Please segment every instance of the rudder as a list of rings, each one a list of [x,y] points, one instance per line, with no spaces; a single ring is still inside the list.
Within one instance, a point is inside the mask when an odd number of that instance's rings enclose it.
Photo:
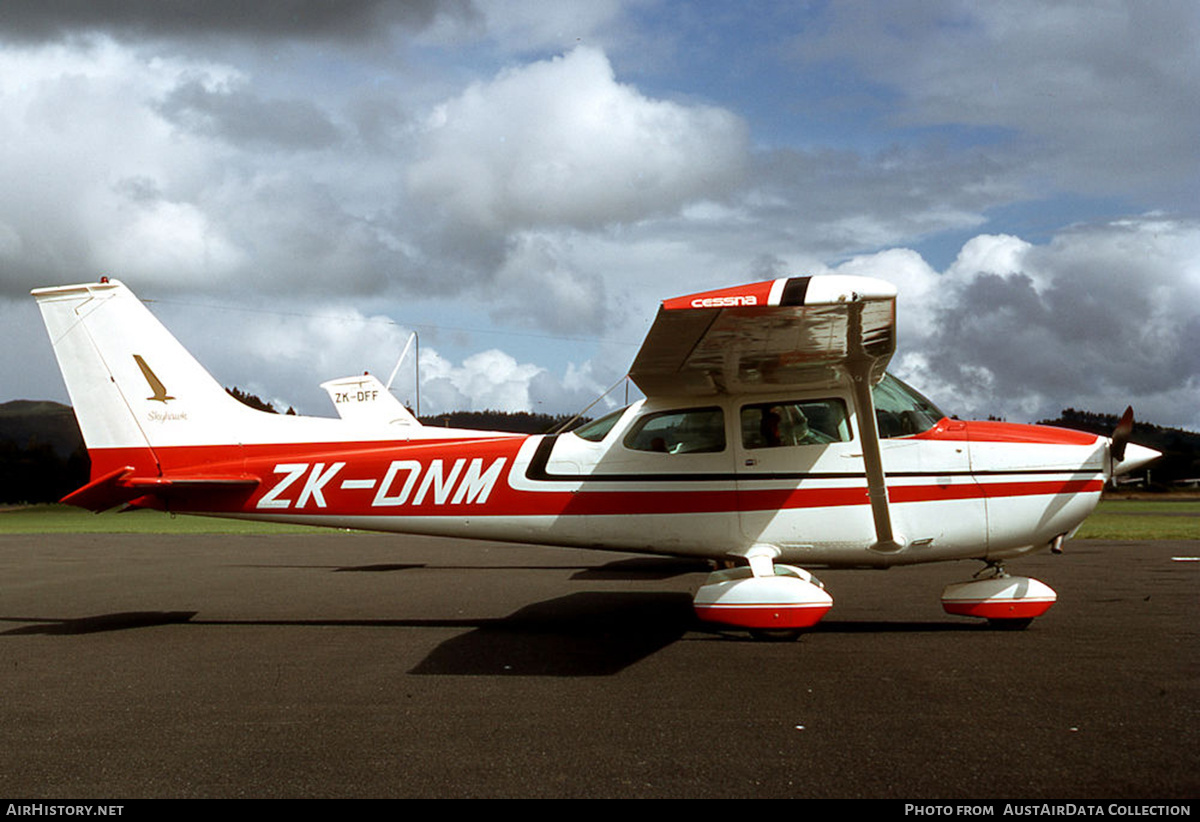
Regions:
[[[256,413],[235,401],[122,283],[113,279],[96,283],[37,289],[31,293],[37,300],[86,444],[93,461],[92,479],[120,465],[136,465],[140,472],[158,463],[153,450],[161,446],[198,445],[227,440],[231,424]]]

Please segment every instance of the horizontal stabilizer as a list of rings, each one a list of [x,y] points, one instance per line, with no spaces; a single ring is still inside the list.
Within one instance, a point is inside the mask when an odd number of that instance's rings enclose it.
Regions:
[[[62,503],[79,507],[96,512],[107,510],[139,496],[143,492],[131,490],[127,485],[122,485],[122,480],[134,471],[133,466],[125,466],[114,470],[90,482],[61,499]]]
[[[152,495],[167,499],[172,491],[220,490],[252,490],[260,484],[259,478],[247,475],[225,476],[133,477],[135,469],[131,466],[125,466],[112,471],[80,488],[63,498],[60,502],[96,512],[108,510],[144,496]]]

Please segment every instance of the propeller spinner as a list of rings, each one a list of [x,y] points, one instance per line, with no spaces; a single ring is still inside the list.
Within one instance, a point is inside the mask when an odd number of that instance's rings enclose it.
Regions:
[[[1129,442],[1134,426],[1133,410],[1131,406],[1126,408],[1111,437],[1109,449],[1111,464],[1110,476],[1115,476],[1129,473],[1161,457],[1161,452],[1144,446]]]

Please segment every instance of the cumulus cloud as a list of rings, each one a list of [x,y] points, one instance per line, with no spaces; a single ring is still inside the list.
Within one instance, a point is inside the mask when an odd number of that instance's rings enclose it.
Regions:
[[[410,249],[388,218],[354,213],[325,182],[289,170],[230,180],[205,192],[205,202],[207,213],[220,215],[222,227],[240,248],[249,249],[252,255],[244,269],[243,287],[264,293],[293,292],[328,295],[367,294],[381,292],[405,265]]]
[[[274,150],[297,150],[327,148],[339,142],[339,132],[328,116],[311,102],[297,99],[262,99],[244,89],[226,87],[213,89],[197,78],[182,83],[171,90],[157,105],[157,109],[168,119],[196,133],[228,140],[236,144],[257,143]]]
[[[254,393],[281,408],[293,406],[303,413],[332,416],[334,412],[320,383],[333,378],[370,372],[386,383],[407,345],[411,330],[386,316],[364,312],[345,304],[327,306],[315,314],[312,306],[291,299],[262,304],[259,300],[242,307],[208,305],[203,297],[151,301],[154,312],[220,383]],[[459,358],[444,354],[422,334],[419,371],[414,364],[415,353],[410,348],[395,375],[391,390],[398,399],[426,415],[458,410],[537,410],[556,413],[578,409],[592,401],[601,391],[590,364],[569,366],[557,376],[544,367],[521,360],[495,347]]]
[[[1179,400],[1200,390],[1200,358],[1194,356],[1200,335],[1200,222],[1151,215],[1066,230],[1045,245],[1034,245],[1010,236],[979,235],[966,243],[955,262],[940,275],[902,251],[855,259],[837,270],[891,279],[900,285],[900,350],[893,367],[923,387],[947,408],[966,416],[999,415],[1018,420],[1054,417],[1064,406],[1116,413],[1132,402],[1143,418],[1163,424],[1198,427],[1200,420],[1195,404]]]
[[[968,279],[980,273],[1001,275],[1019,271],[1030,277],[1036,287],[1044,287],[1049,284],[1041,272],[1029,269],[1025,261],[1034,246],[1020,238],[1008,235],[979,235],[966,242],[946,273],[947,277],[955,282]]]
[[[397,235],[393,216],[395,164],[375,150],[359,155],[359,164],[372,170],[357,180],[347,179],[334,148],[342,138],[330,115],[313,103],[292,98],[263,97],[249,90],[247,76],[232,67],[184,57],[146,56],[110,40],[99,39],[80,45],[0,50],[0,85],[6,105],[0,108],[0,139],[7,148],[0,158],[0,257],[6,264],[1,286],[14,297],[31,287],[107,274],[138,281],[242,291],[378,292],[405,267],[413,248]]]
[[[189,186],[200,154],[186,141],[172,143],[170,127],[146,108],[145,101],[165,91],[185,65],[178,61],[141,59],[111,43],[100,42],[79,50],[55,46],[30,50],[0,50],[0,87],[6,104],[0,108],[0,140],[6,147],[0,158],[0,223],[7,227],[9,259],[2,285],[11,292],[88,275],[113,262],[121,245],[136,250],[151,224],[181,231],[181,245],[192,248],[201,236],[221,245],[211,223],[182,197],[164,193],[163,186]],[[184,271],[194,272],[205,263],[201,258],[183,261]],[[171,245],[171,234],[157,236],[155,245]]]
[[[120,272],[123,277],[156,279],[160,282],[198,279],[195,275],[202,274],[209,283],[222,278],[244,265],[246,257],[200,209],[191,203],[162,200],[127,199],[114,201],[112,210],[94,213],[93,225],[99,235],[106,235],[106,241],[95,246],[92,260],[99,270]]]
[[[693,199],[722,196],[740,177],[747,147],[744,124],[730,112],[706,106],[688,106],[647,98],[631,87],[617,83],[606,55],[595,48],[578,47],[565,56],[508,70],[489,83],[477,83],[437,108],[428,118],[423,156],[410,167],[409,187],[417,197],[440,203],[450,215],[475,227],[491,230],[560,225],[595,227],[611,221],[632,221],[656,213],[675,211]]]
[[[512,239],[509,250],[492,286],[491,310],[494,317],[564,335],[597,334],[604,328],[606,303],[603,280],[594,273],[584,273],[578,270],[568,249],[561,246],[561,238],[545,234],[523,233]]]
[[[421,358],[423,411],[427,403],[431,411],[470,408],[485,410],[518,411],[531,409],[530,384],[544,370],[536,365],[518,363],[513,357],[496,348],[467,357],[460,366],[456,366],[433,351],[423,352]]]
[[[149,308],[220,383],[246,390],[285,408],[290,405],[306,413],[331,416],[335,414],[319,382],[369,371],[386,382],[411,332],[383,315],[365,313],[346,305],[315,306],[284,298],[269,302],[250,300],[240,306],[220,305],[210,295],[151,298]],[[396,377],[397,394],[407,401],[413,396],[410,368]],[[149,291],[139,294],[142,298],[155,296]]]
[[[870,102],[896,125],[919,128],[955,126],[995,154],[1010,153],[1023,158],[1027,185],[1044,192],[1056,186],[1109,195],[1116,189],[1133,196],[1172,194],[1174,204],[1183,205],[1192,197],[1195,168],[1194,134],[1200,133],[1200,111],[1195,104],[1194,78],[1200,73],[1200,10],[1192,3],[1065,2],[1049,7],[1034,0],[983,5],[957,0],[908,0],[865,9],[857,4],[830,4],[820,25],[809,25],[791,42],[792,54],[806,66],[834,65],[867,78],[880,90]]]

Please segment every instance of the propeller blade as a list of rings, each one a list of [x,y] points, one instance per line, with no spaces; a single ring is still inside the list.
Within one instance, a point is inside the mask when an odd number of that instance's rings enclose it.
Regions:
[[[1134,420],[1133,410],[1130,405],[1123,414],[1111,437],[1111,455],[1114,461],[1119,462],[1124,459],[1126,447],[1133,430]]]

